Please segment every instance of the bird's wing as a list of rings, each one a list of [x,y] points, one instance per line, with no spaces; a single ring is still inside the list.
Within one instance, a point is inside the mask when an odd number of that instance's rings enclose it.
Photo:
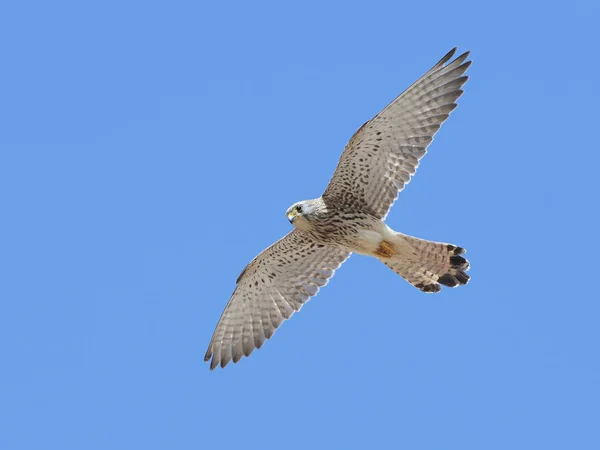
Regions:
[[[242,272],[238,278],[236,287],[217,325],[205,356],[205,362],[212,358],[210,366],[211,370],[220,365],[224,368],[232,359],[235,363],[244,355],[248,357],[255,348],[260,348],[266,339],[270,338],[283,321],[287,319],[324,286],[335,271],[351,254],[337,247],[315,242],[308,233],[295,229],[258,255]]]
[[[463,92],[461,88],[468,78],[464,74],[472,62],[465,62],[470,52],[465,53],[448,63],[456,51],[456,47],[448,53],[432,68],[372,119],[361,127],[350,140],[343,152],[335,172],[323,196],[325,203],[361,208],[382,219],[386,216],[399,193],[410,180],[438,129],[457,105],[456,101]]]

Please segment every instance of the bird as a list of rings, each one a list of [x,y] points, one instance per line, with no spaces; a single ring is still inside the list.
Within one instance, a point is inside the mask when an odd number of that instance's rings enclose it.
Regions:
[[[463,255],[467,250],[456,245],[425,240],[394,231],[384,222],[399,193],[410,181],[434,136],[455,108],[468,78],[465,73],[471,64],[468,51],[451,60],[458,48],[454,47],[436,64],[374,117],[359,128],[346,145],[331,180],[320,198],[294,203],[285,213],[293,228],[288,234],[264,250],[247,265],[236,280],[236,286],[217,324],[204,359],[213,371],[219,364],[223,369],[232,360],[235,364],[244,356],[248,356],[272,337],[277,328],[297,311],[324,286],[346,259],[353,253],[375,257],[415,287],[426,293],[440,292],[441,286],[454,287],[468,284],[470,277],[467,273],[470,265]]]

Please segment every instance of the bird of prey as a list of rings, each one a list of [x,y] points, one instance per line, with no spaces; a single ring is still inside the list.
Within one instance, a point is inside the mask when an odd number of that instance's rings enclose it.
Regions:
[[[295,229],[260,253],[239,275],[235,289],[217,325],[205,355],[211,370],[218,366],[225,367],[230,361],[237,362],[244,356],[248,356],[274,334],[276,329],[324,286],[344,261],[353,253],[374,256],[421,291],[429,293],[440,292],[441,285],[452,287],[467,284],[469,263],[463,256],[465,249],[455,245],[418,239],[392,230],[384,221],[398,194],[410,180],[437,131],[457,106],[456,102],[463,92],[461,88],[468,78],[464,75],[470,64],[467,52],[450,61],[456,52],[455,47],[427,72],[373,118],[360,127],[347,144],[327,188],[320,198],[294,203],[285,214]]]

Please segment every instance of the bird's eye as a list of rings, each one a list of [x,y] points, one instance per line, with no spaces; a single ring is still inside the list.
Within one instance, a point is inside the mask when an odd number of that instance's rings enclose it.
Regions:
[[[295,208],[296,212],[301,213],[302,211],[302,207],[299,205],[298,204]]]

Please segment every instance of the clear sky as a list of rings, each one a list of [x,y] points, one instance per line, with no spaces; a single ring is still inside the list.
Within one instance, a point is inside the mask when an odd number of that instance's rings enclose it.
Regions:
[[[600,449],[600,348],[598,136],[599,2],[446,2],[339,2],[63,1],[5,2],[0,9],[0,206],[0,448],[10,450],[399,448],[412,449]],[[466,246],[472,266],[469,286],[426,296],[374,259],[354,255],[319,294],[258,351],[238,364],[211,373],[202,356],[241,269],[261,250],[291,229],[284,212],[294,201],[320,196],[349,137],[362,125],[453,47],[472,51],[471,77],[457,109],[440,131],[418,171],[387,219],[400,232]]]

